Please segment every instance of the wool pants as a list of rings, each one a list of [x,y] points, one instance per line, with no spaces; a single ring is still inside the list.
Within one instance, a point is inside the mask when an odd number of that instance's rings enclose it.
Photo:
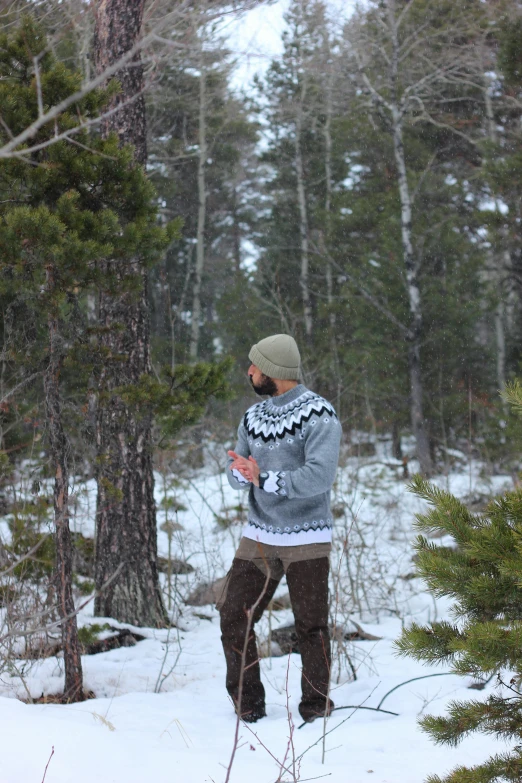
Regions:
[[[218,605],[221,617],[222,642],[227,665],[226,686],[238,712],[243,715],[253,714],[264,715],[265,691],[261,682],[256,639],[254,628],[271,600],[280,581],[281,563],[273,570],[279,577],[266,576],[252,561],[235,558],[228,574],[222,598]],[[331,662],[328,622],[328,586],[329,558],[321,558],[290,563],[286,575],[295,622],[302,663],[302,696],[299,711],[304,720],[312,720],[334,706],[327,697]],[[245,638],[249,629],[248,638],[245,652]],[[240,695],[241,674],[242,678],[242,691]]]

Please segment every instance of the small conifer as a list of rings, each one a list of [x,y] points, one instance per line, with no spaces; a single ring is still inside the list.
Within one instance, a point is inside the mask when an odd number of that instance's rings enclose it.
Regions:
[[[430,776],[427,783],[486,783],[522,780],[522,489],[517,489],[492,500],[482,514],[473,514],[455,497],[417,476],[412,483],[413,492],[430,503],[431,509],[417,517],[417,526],[421,533],[417,540],[418,571],[436,596],[450,597],[454,602],[452,609],[453,621],[440,621],[424,626],[415,623],[403,632],[397,643],[398,653],[430,664],[439,663],[449,665],[454,672],[484,681],[494,675],[497,679],[497,687],[494,693],[485,699],[456,700],[450,703],[447,716],[441,717],[427,715],[420,720],[421,727],[439,744],[454,746],[474,731],[488,734],[514,744],[508,752],[500,753],[473,767],[458,766],[447,777]],[[522,407],[522,386],[516,384],[509,389],[506,396],[517,407]],[[453,538],[452,545],[438,546],[427,539],[435,534]]]

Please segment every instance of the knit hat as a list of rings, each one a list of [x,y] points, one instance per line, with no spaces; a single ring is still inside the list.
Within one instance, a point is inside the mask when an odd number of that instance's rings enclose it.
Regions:
[[[293,337],[285,334],[276,334],[268,337],[253,345],[249,354],[249,358],[261,371],[265,376],[281,380],[299,380],[300,355],[297,345]]]

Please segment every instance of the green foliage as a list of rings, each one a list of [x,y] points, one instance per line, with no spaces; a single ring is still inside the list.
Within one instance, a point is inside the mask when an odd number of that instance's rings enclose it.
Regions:
[[[321,2],[290,3],[282,58],[271,66],[260,88],[260,114],[270,122],[271,131],[262,160],[266,167],[266,206],[257,226],[261,254],[254,276],[255,287],[265,297],[254,312],[254,326],[277,331],[290,328],[301,344],[305,368],[321,391],[342,407],[341,416],[349,416],[352,426],[389,432],[410,426],[407,328],[411,318],[405,284],[398,177],[390,122],[376,106],[370,110],[367,92],[363,89],[352,95],[344,80],[348,68],[354,82],[358,75],[349,40],[337,40],[325,19],[326,7]],[[413,109],[404,115],[404,140],[408,181],[413,199],[412,236],[422,302],[422,368],[426,422],[434,449],[468,432],[468,386],[472,386],[480,416],[496,390],[492,350],[477,340],[477,324],[488,318],[493,302],[484,300],[481,270],[486,256],[473,234],[485,221],[469,200],[469,178],[476,177],[477,161],[471,161],[460,140],[424,121]],[[424,65],[414,50],[407,47],[396,89],[409,91],[408,80],[431,66],[431,55],[450,38],[459,13],[451,2],[426,3],[418,0],[404,7],[399,32],[402,41],[417,38],[420,28],[428,30],[425,46],[432,47]],[[385,6],[372,2],[359,10],[346,26],[362,24],[375,56],[368,59],[368,73],[386,98],[389,79],[386,57],[390,57]],[[301,289],[296,283],[301,273],[300,225],[295,142],[299,124],[309,240],[309,271],[314,327],[311,339],[304,338]],[[478,90],[458,99],[440,88],[441,121],[475,127],[481,120],[477,108]],[[327,131],[331,142],[329,165],[332,189],[327,199],[326,185]],[[329,88],[333,95],[329,125],[327,119]]]
[[[9,476],[12,471],[12,466],[7,453],[4,451],[0,451],[0,483]]]
[[[504,26],[498,57],[499,66],[509,83],[514,84],[522,84],[522,19],[520,18],[512,20]]]
[[[2,160],[0,167],[0,192],[10,193],[12,197],[2,202],[0,213],[0,239],[3,250],[4,285],[39,292],[46,279],[46,265],[54,264],[58,278],[53,303],[56,308],[65,305],[70,294],[102,282],[110,288],[111,278],[101,280],[96,262],[106,258],[125,259],[138,254],[144,263],[154,264],[180,227],[174,224],[162,229],[158,224],[153,188],[140,166],[134,165],[132,148],[120,148],[115,134],[104,140],[86,125],[102,112],[109,96],[108,90],[95,90],[60,114],[55,123],[46,124],[26,143],[40,146],[26,161],[23,144],[17,150],[17,157]],[[45,41],[30,18],[25,18],[19,29],[9,36],[3,35],[0,65],[0,111],[4,124],[0,131],[0,141],[4,143],[9,139],[8,129],[15,135],[38,118],[38,100],[33,58],[45,49]],[[39,59],[39,75],[44,106],[55,105],[76,91],[81,83],[81,75],[70,71],[48,52]],[[77,128],[72,136],[56,141],[55,134]],[[85,125],[79,129],[79,118]],[[132,274],[128,283],[132,289]]]
[[[15,316],[21,315],[18,341],[27,343],[29,350],[23,361],[32,368],[49,350],[46,321],[50,316],[58,318],[62,337],[59,348],[63,356],[63,385],[84,405],[89,383],[107,358],[96,338],[101,330],[88,317],[88,296],[93,297],[100,288],[109,293],[138,293],[143,282],[134,265],[129,263],[129,274],[122,277],[111,272],[111,263],[139,257],[144,266],[153,266],[164,254],[168,246],[180,237],[180,218],[160,227],[155,192],[142,167],[135,164],[131,147],[120,148],[116,134],[104,139],[87,124],[100,115],[114,86],[106,90],[95,90],[58,116],[57,123],[46,124],[26,144],[38,144],[39,149],[31,154],[31,166],[23,156],[23,146],[18,157],[0,161],[0,194],[6,194],[0,205],[0,244],[3,250],[0,266],[0,295]],[[145,374],[137,384],[115,390],[136,416],[154,416],[163,437],[172,437],[185,425],[194,423],[201,415],[210,396],[225,400],[230,363],[226,360],[214,365],[179,366],[173,371],[166,368],[159,378]],[[45,49],[45,41],[38,27],[27,17],[17,31],[3,37],[0,64],[0,115],[13,133],[17,133],[38,117],[38,99],[33,57]],[[39,73],[44,105],[53,106],[79,88],[82,78],[47,53],[39,58]],[[71,429],[84,427],[69,404],[65,413]],[[76,132],[69,138],[54,141],[55,129],[59,132],[73,128]],[[0,142],[7,140],[6,128],[0,128]],[[20,356],[15,356],[12,369],[20,369]],[[28,321],[35,325],[29,336],[26,331]],[[79,118],[87,125],[78,129]],[[106,401],[102,394],[98,403]]]
[[[55,556],[54,540],[50,533],[50,516],[52,508],[51,501],[46,495],[38,495],[32,499],[14,505],[7,519],[11,538],[7,549],[19,561],[14,570],[15,576],[20,579],[39,579],[50,576],[54,568]]]
[[[499,679],[499,692],[485,700],[452,701],[446,717],[425,716],[419,723],[435,742],[455,746],[471,732],[482,732],[507,740],[519,740],[522,732],[522,693],[519,688],[522,677],[522,490],[513,491],[491,501],[482,515],[473,514],[456,498],[418,476],[412,481],[411,490],[431,505],[426,513],[418,515],[416,525],[420,532],[416,545],[418,573],[436,595],[453,598],[452,613],[457,622],[435,622],[425,626],[414,624],[403,632],[396,644],[399,654],[430,663],[444,663],[457,673],[481,679],[503,670],[510,672],[511,681],[508,685]],[[493,757],[485,764],[470,768],[459,767],[445,778],[430,777],[427,783],[491,783],[495,781],[519,781],[522,770],[522,752],[518,743],[510,753]],[[451,545],[436,546],[427,539],[435,533],[452,541]],[[513,400],[522,398],[522,387],[515,383],[506,395]]]
[[[87,596],[92,595],[95,591],[95,583],[90,580],[81,578],[77,575],[73,573],[73,583],[80,595]]]
[[[258,129],[248,112],[249,102],[232,93],[228,86],[231,68],[225,41],[211,36],[209,28],[205,25],[197,32],[180,24],[172,34],[183,36],[182,57],[172,51],[154,85],[147,91],[149,139],[149,170],[165,214],[181,215],[183,228],[151,276],[151,305],[154,357],[159,364],[189,362],[190,321],[184,315],[191,305],[200,193],[198,182],[200,109],[204,114],[205,131],[209,154],[204,162],[205,198],[204,265],[201,292],[202,312],[198,356],[210,362],[216,357],[216,339],[226,354],[234,347],[237,331],[237,309],[245,304],[246,291],[235,284],[245,278],[241,265],[244,255],[242,239],[250,235],[257,198],[252,186],[257,187],[258,171],[253,155]],[[201,65],[202,61],[205,73],[205,97],[201,107]],[[230,330],[226,315],[236,319]]]
[[[202,362],[195,365],[179,365],[175,369],[164,367],[160,379],[144,374],[138,383],[131,386],[119,387],[113,390],[137,416],[154,416],[162,437],[162,442],[173,437],[184,427],[196,423],[202,415],[210,397],[222,400],[227,400],[230,394],[226,377],[232,367],[232,359],[226,359],[214,364]]]
[[[219,529],[227,530],[235,525],[244,524],[245,514],[245,507],[241,504],[223,508],[223,514],[214,514],[214,518]]]
[[[102,625],[94,623],[82,627],[78,629],[78,638],[80,643],[84,646],[90,645],[98,641],[99,634],[107,630],[111,630],[110,625],[106,623]]]
[[[502,395],[506,402],[510,403],[512,406],[518,413],[522,413],[522,384],[519,379],[516,379],[507,385],[505,390]]]

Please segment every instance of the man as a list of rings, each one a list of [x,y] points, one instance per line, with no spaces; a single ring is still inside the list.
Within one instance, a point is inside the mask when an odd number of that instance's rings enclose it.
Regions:
[[[299,383],[300,354],[294,339],[284,333],[265,338],[251,348],[248,375],[255,392],[269,397],[248,409],[238,429],[238,440],[234,451],[229,451],[228,480],[233,488],[249,490],[248,521],[218,604],[221,616],[222,641],[227,665],[226,687],[244,721],[254,722],[265,716],[265,692],[261,682],[256,643],[253,627],[269,604],[282,577],[286,574],[302,659],[302,698],[298,710],[307,723],[332,711],[333,703],[328,696],[330,669],[330,644],[328,626],[328,580],[332,522],[330,510],[330,494],[338,462],[341,428],[333,407],[324,399]],[[244,654],[247,631],[248,640]]]

